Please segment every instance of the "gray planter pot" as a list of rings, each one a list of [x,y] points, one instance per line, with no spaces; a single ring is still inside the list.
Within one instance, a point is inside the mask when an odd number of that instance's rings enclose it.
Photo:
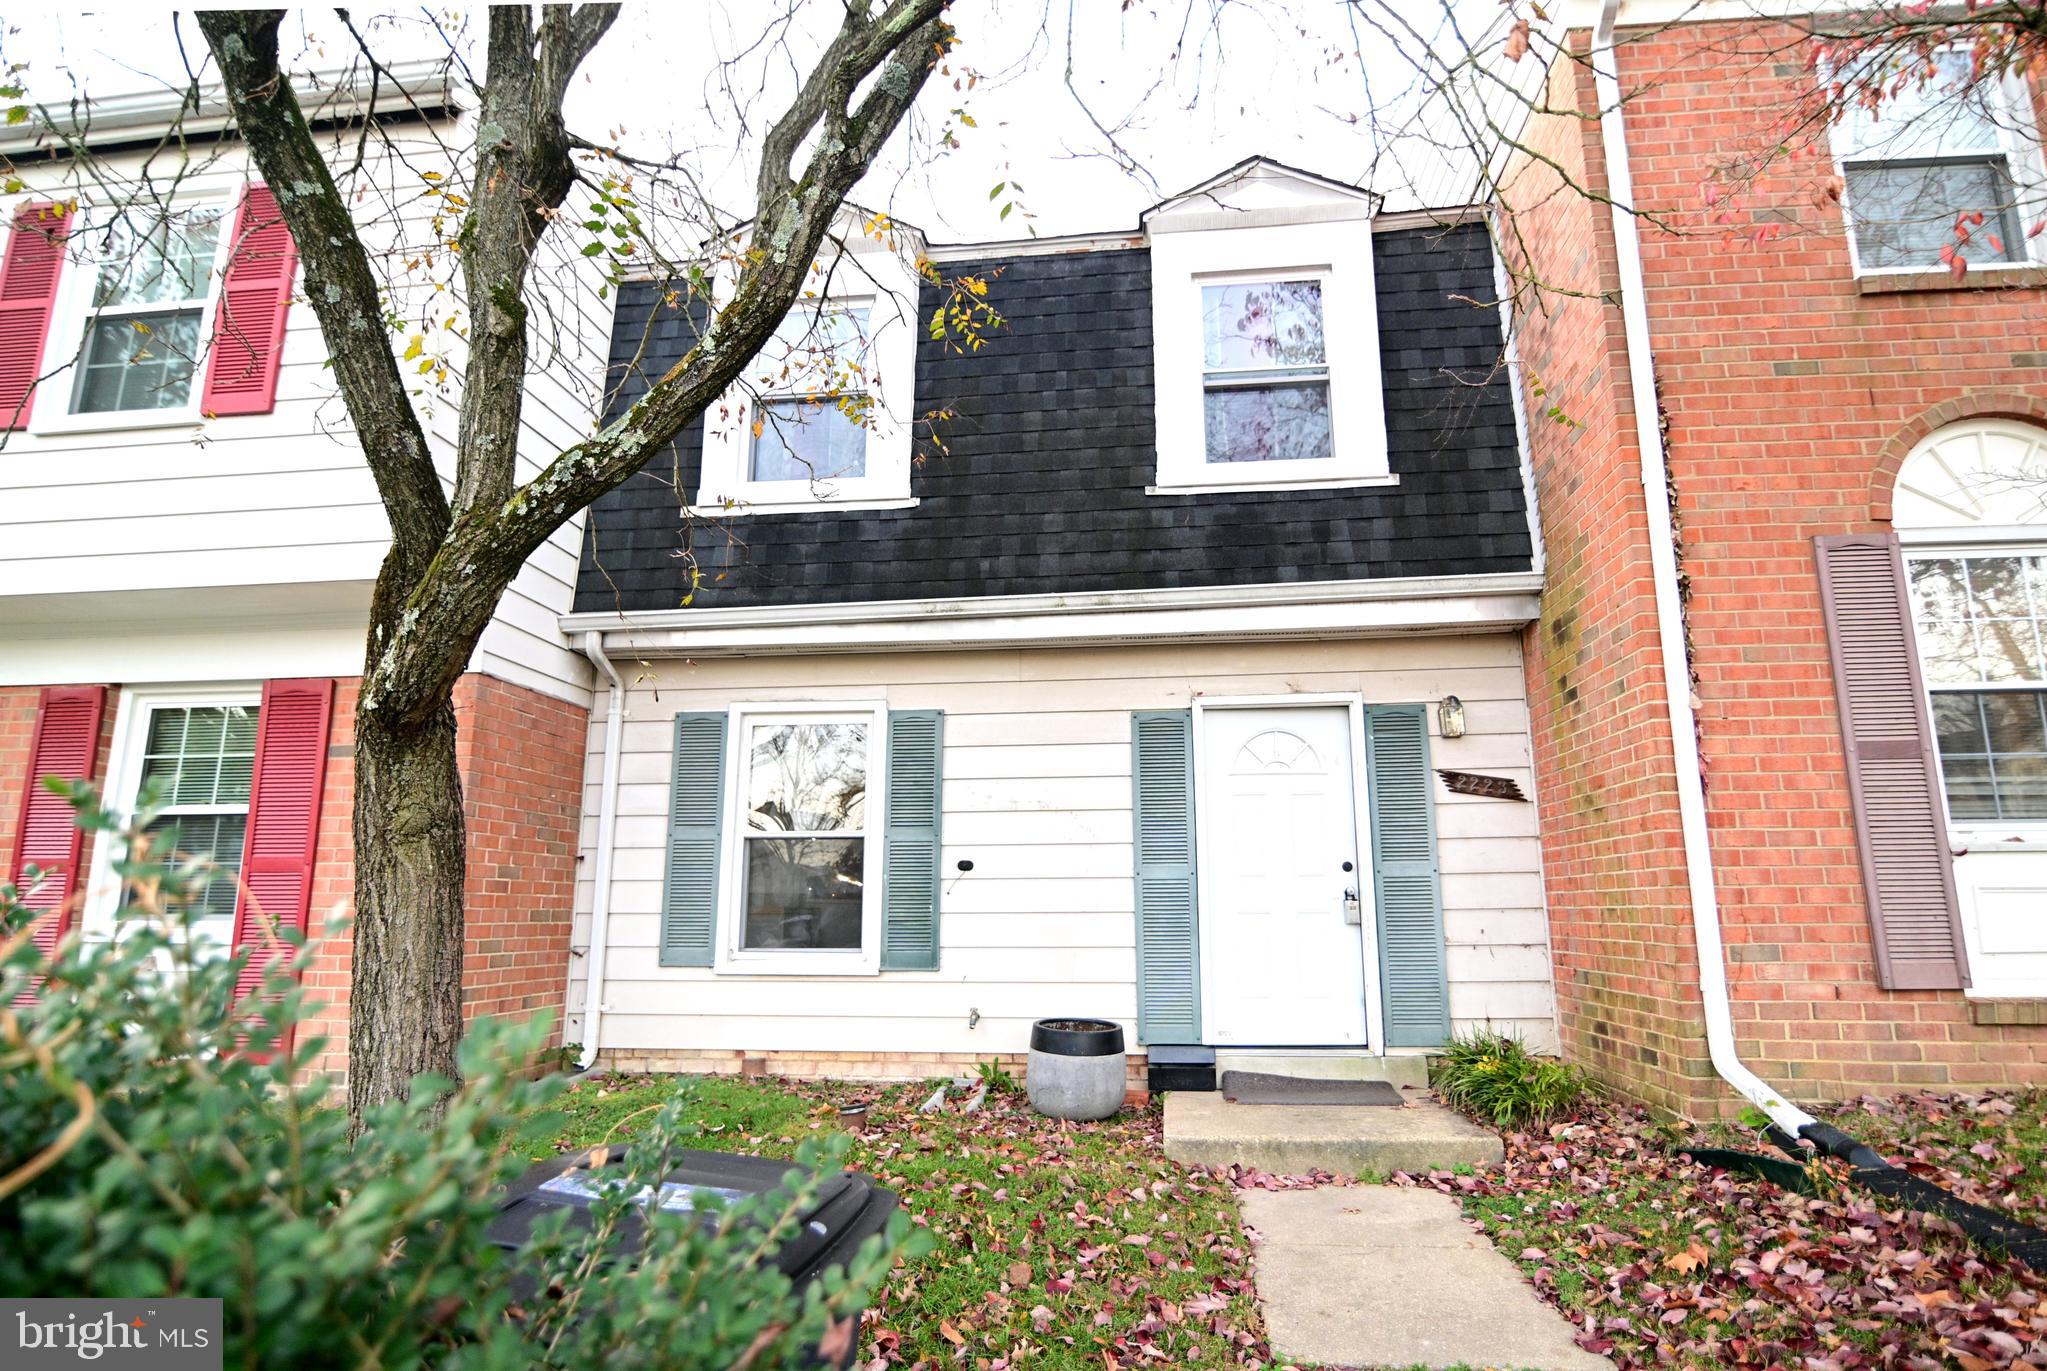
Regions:
[[[1121,1108],[1125,1093],[1125,1045],[1122,1027],[1108,1021],[1084,1019],[1046,1019],[1033,1026],[1025,1083],[1032,1108],[1049,1117],[1082,1121],[1108,1119]]]

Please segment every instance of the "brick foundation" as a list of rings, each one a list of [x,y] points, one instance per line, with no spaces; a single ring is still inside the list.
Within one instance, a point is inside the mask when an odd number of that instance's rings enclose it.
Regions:
[[[1637,202],[1670,227],[1641,223],[1651,328],[1684,561],[1711,829],[1741,1053],[1761,1076],[1801,1099],[1912,1087],[1967,1088],[2047,1082],[2047,1027],[2018,1010],[1984,1011],[1955,992],[1886,992],[1877,985],[1812,545],[1813,536],[1886,527],[1896,463],[1921,435],[1967,414],[2047,415],[2043,290],[1932,289],[1871,295],[1856,288],[1838,207],[1816,207],[1814,186],[1832,165],[1803,154],[1746,196],[1735,225],[1780,224],[1782,235],[1758,247],[1713,221],[1699,186],[1782,109],[1806,68],[1784,55],[1791,32],[1780,25],[1686,24],[1626,38],[1620,57]],[[1522,360],[1547,393],[1531,403],[1532,447],[1550,570],[1542,620],[1528,633],[1529,684],[1556,973],[1565,1052],[1629,1093],[1674,1110],[1710,1113],[1731,1103],[1706,1064],[1647,555],[1646,522],[1618,310],[1599,294],[1618,289],[1607,208],[1557,185],[1558,172],[1530,164],[1515,174],[1508,199],[1528,208],[1517,237],[1540,244],[1534,275],[1592,298],[1551,295],[1523,315]],[[1579,184],[1605,190],[1598,124],[1560,117],[1538,122],[1534,143]],[[1560,62],[1550,100],[1588,113],[1598,108],[1585,69]]]

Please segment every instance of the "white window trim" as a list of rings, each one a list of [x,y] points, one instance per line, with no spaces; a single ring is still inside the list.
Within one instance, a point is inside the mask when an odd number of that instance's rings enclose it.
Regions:
[[[169,205],[172,211],[217,205],[222,216],[207,298],[200,311],[197,354],[188,402],[176,408],[73,413],[82,374],[84,332],[100,311],[91,304],[99,267],[97,257],[64,262],[45,346],[45,369],[64,361],[67,368],[37,387],[56,403],[35,405],[28,431],[39,436],[200,426],[204,419],[202,406],[210,361],[210,346],[225,273],[234,245],[242,182],[233,185],[180,195]],[[89,219],[95,207],[83,202],[76,213]],[[77,241],[89,244],[91,239],[81,233]]]
[[[1157,470],[1150,494],[1331,488],[1350,483],[1390,483],[1373,264],[1373,236],[1368,226],[1353,219],[1155,233],[1151,237],[1157,452]],[[1201,289],[1205,285],[1314,278],[1322,282],[1325,355],[1329,376],[1333,456],[1325,460],[1212,463],[1206,457]]]
[[[103,803],[125,823],[133,817],[142,775],[150,717],[156,709],[234,705],[260,710],[262,695],[260,684],[211,683],[195,685],[124,686],[118,698]],[[80,923],[82,935],[89,941],[114,941],[123,922],[117,917],[123,891],[114,867],[117,848],[123,846],[113,834],[99,834],[93,843],[89,880]]]
[[[875,975],[879,973],[885,838],[888,707],[885,701],[770,701],[733,703],[728,714],[729,757],[718,896],[718,928],[714,971],[721,974],[770,975]],[[788,723],[861,721],[869,725],[867,788],[864,801],[867,880],[863,888],[861,947],[856,951],[746,949],[742,946],[748,725],[769,720]]]
[[[711,518],[755,514],[914,507],[909,483],[913,457],[916,302],[915,280],[891,254],[843,252],[823,292],[800,299],[792,313],[863,307],[867,310],[871,407],[867,418],[864,474],[858,477],[787,481],[757,481],[750,478],[755,397],[743,379],[706,409],[699,490],[691,511]],[[784,391],[756,387],[761,401],[790,398]],[[750,380],[759,362],[756,358],[741,375]]]
[[[2014,211],[2018,232],[2017,253],[2008,261],[1970,261],[1969,276],[1984,272],[2009,271],[2047,263],[2047,233],[2037,238],[2026,238],[2026,230],[2047,211],[2047,159],[2030,94],[2021,78],[2008,75],[2001,80],[1999,94],[2006,117],[1998,126],[2015,193]],[[1888,159],[1852,157],[1845,152],[1840,121],[1833,121],[1828,130],[1835,177],[1841,189],[1841,214],[1854,277],[1901,277],[1922,276],[1947,270],[1940,262],[1883,267],[1865,265],[1861,260],[1849,181],[1849,162],[1881,163]],[[1950,161],[1974,160],[1970,155],[1956,154]],[[2029,125],[2034,131],[2029,138],[2022,129]]]
[[[1949,810],[1944,776],[1940,785],[1943,813],[1952,846],[1965,848],[2014,847],[2047,844],[2047,819],[1956,819]],[[2040,555],[2047,556],[2047,533],[2035,528],[2029,544],[2003,540],[1906,544],[1901,550],[1906,566],[1908,607],[1911,563],[1929,559]],[[1944,685],[1922,680],[1929,710],[1935,696],[1946,693],[2047,692],[2047,682],[1985,682]],[[1918,616],[1909,615],[1914,651],[1918,656],[1921,675],[1925,676],[1925,660],[1918,638]],[[1935,758],[1940,759],[1936,742]]]

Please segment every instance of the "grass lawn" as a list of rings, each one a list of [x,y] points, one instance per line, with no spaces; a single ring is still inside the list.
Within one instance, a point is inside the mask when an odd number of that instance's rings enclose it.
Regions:
[[[1963,1368],[2047,1367],[2047,1279],[1994,1254],[1977,1253],[1945,1224],[1895,1209],[1828,1174],[1817,1197],[1791,1193],[1761,1181],[1710,1171],[1677,1154],[1689,1131],[1653,1122],[1638,1111],[1598,1104],[1540,1134],[1511,1136],[1506,1163],[1468,1178],[1439,1174],[1420,1181],[1462,1198],[1466,1213],[1585,1333],[1580,1342],[1626,1366],[1784,1366],[1830,1371],[1860,1367]],[[1916,1170],[1982,1201],[1999,1185],[2020,1197],[2010,1208],[2038,1216],[2045,1097],[2035,1093],[1985,1110],[1968,1101],[1863,1102],[1837,1115],[1843,1127],[1903,1160],[1924,1152]],[[1767,1151],[1751,1138],[1734,1145]]]
[[[1228,1180],[1163,1158],[1158,1106],[1099,1124],[1062,1127],[1031,1112],[1019,1094],[994,1094],[979,1113],[916,1113],[930,1086],[879,1087],[707,1078],[697,1081],[692,1109],[707,1149],[787,1157],[803,1137],[837,1127],[840,1103],[871,1099],[867,1121],[854,1132],[848,1164],[879,1178],[938,1239],[930,1255],[898,1268],[872,1305],[859,1356],[866,1365],[971,1366],[986,1371],[1025,1367],[1114,1369],[1170,1361],[1186,1366],[1264,1366],[1272,1360],[1251,1292],[1249,1254]],[[511,1139],[514,1150],[532,1159],[629,1135],[674,1089],[674,1080],[612,1077],[581,1083],[564,1096],[554,1113],[533,1120]]]

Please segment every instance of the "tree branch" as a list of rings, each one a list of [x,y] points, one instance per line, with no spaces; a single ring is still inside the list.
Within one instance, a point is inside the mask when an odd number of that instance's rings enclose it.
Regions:
[[[278,30],[284,11],[201,11],[196,18],[221,72],[231,108],[251,156],[275,195],[304,263],[306,293],[325,333],[337,381],[392,526],[393,548],[383,574],[408,583],[423,571],[448,530],[451,515],[428,446],[391,350],[378,283],[347,206],[314,139],[278,57]]]

